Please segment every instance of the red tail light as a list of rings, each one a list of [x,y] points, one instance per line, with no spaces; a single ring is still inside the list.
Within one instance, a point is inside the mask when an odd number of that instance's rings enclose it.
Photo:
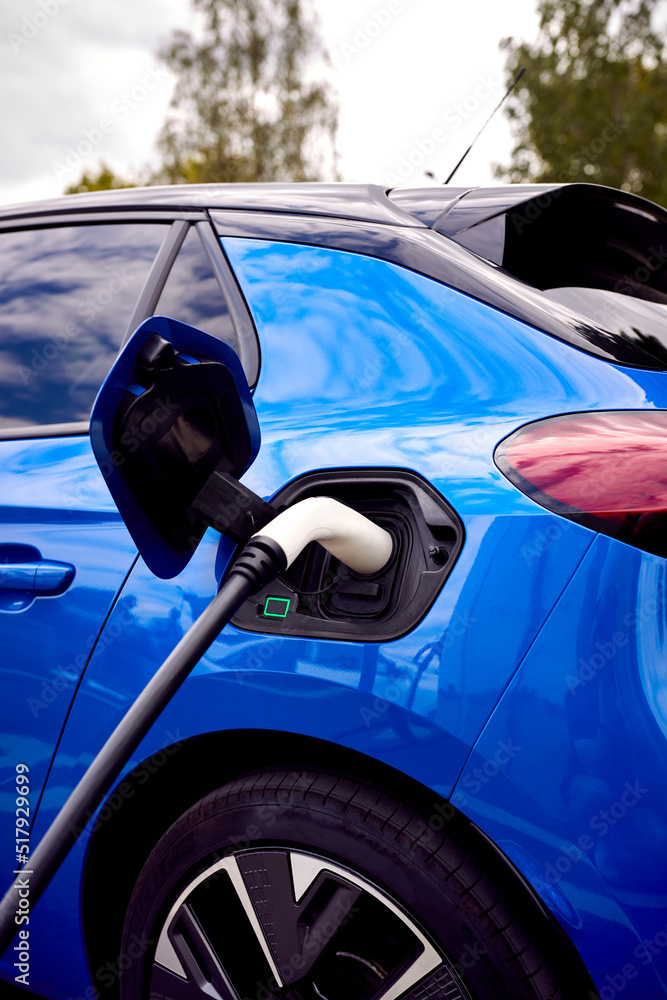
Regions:
[[[613,411],[564,415],[527,425],[506,438],[496,449],[495,460],[501,471],[521,490],[546,508],[647,551],[663,556],[667,555],[667,411]]]

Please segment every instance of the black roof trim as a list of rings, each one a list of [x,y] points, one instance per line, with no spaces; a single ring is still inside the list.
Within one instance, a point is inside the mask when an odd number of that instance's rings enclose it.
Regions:
[[[168,226],[176,220],[198,222],[208,220],[208,214],[204,209],[179,211],[159,212],[139,208],[102,210],[89,208],[78,212],[66,212],[61,209],[56,211],[44,211],[41,207],[49,202],[39,202],[40,210],[20,215],[0,214],[0,231],[36,228],[54,228],[73,225],[100,225],[129,222],[146,222]]]
[[[587,321],[576,313],[548,299],[537,290],[475,254],[434,232],[413,229],[292,216],[274,216],[238,212],[212,212],[211,217],[220,235],[300,243],[365,254],[395,263],[437,280],[592,355],[617,364],[651,370],[663,370],[662,363],[637,346]]]
[[[531,205],[537,200],[537,208],[548,208],[561,192],[575,193],[598,200],[606,200],[667,223],[667,209],[636,194],[602,185],[583,182],[563,182],[554,184],[515,184],[468,188],[430,187],[408,189],[396,188],[388,192],[389,199],[437,232],[455,240],[458,235],[499,215]]]
[[[209,209],[229,209],[309,215],[364,221],[380,224],[421,228],[425,224],[391,201],[382,186],[369,184],[324,183],[240,183],[232,184],[179,185],[121,189],[64,196],[56,199],[8,207],[0,211],[0,220],[38,215],[86,212],[91,210],[104,211],[151,209],[156,211],[175,212]]]
[[[468,187],[459,188],[444,186],[432,186],[417,188],[399,188],[391,189],[388,193],[389,199],[400,208],[411,214],[430,228],[434,228],[438,220],[462,198],[476,189]]]
[[[469,229],[496,216],[539,198],[549,201],[559,189],[573,186],[569,184],[516,184],[472,189],[454,205],[443,207],[443,212],[432,228],[444,235],[456,239],[456,234]],[[583,185],[593,187],[596,185]]]
[[[397,188],[387,192],[390,200],[442,235],[455,238],[456,234],[539,197],[552,195],[557,189],[574,187],[569,183],[552,184],[514,184],[483,187],[451,188],[445,185],[417,188]],[[577,187],[614,191],[617,196],[620,192],[611,189],[605,189],[598,185],[578,183]]]

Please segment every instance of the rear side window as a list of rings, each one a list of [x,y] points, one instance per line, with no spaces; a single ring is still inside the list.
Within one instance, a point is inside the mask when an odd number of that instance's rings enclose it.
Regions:
[[[122,343],[138,297],[168,227],[163,224],[120,223],[116,224],[65,226],[0,233],[0,429],[26,426],[86,421],[97,392]]]

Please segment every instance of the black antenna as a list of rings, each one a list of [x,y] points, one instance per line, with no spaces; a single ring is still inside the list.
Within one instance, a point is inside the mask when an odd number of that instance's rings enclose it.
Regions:
[[[444,185],[448,184],[490,121],[510,94],[524,73],[526,67],[521,67],[504,95],[476,136],[473,141],[464,153],[448,177],[443,183]]]

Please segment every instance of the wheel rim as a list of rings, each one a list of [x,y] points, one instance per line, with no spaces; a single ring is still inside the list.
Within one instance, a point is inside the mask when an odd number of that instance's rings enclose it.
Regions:
[[[469,1000],[469,996],[444,953],[435,947],[415,922],[388,895],[367,880],[329,860],[306,852],[281,848],[266,848],[234,854],[217,861],[191,881],[176,899],[159,931],[150,983],[150,996],[167,996],[176,1000],[405,1000]]]

